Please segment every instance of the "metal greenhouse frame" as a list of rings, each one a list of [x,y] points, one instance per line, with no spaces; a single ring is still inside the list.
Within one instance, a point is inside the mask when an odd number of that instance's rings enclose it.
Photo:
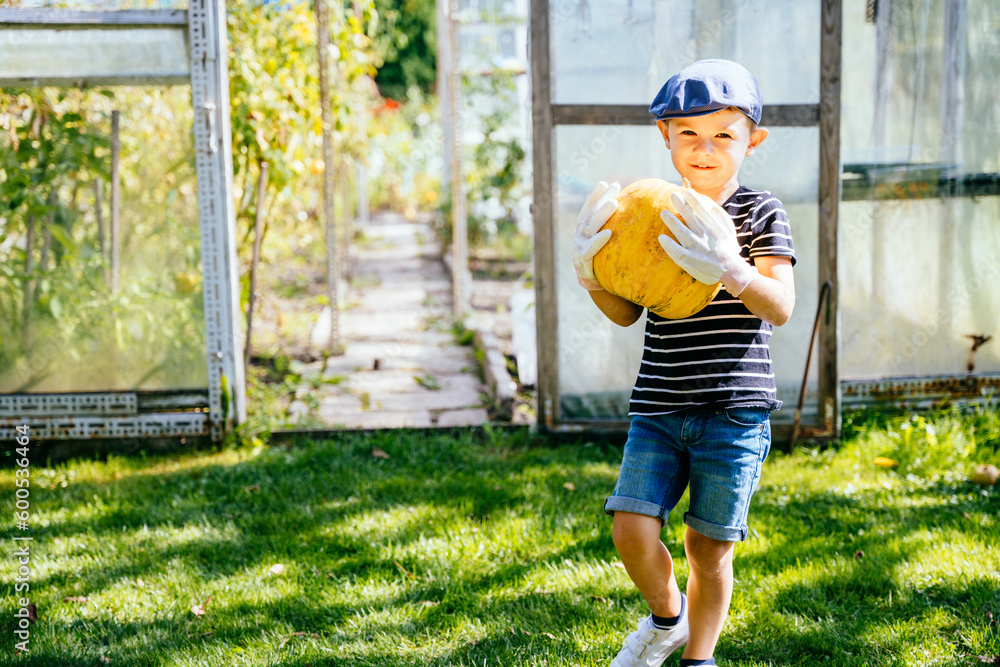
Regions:
[[[204,308],[208,383],[204,388],[191,390],[0,394],[0,439],[14,438],[16,427],[30,426],[34,439],[66,439],[207,436],[220,440],[229,426],[245,421],[246,407],[242,343],[239,332],[238,291],[227,65],[225,5],[223,0],[191,0],[188,10],[79,11],[64,9],[0,9],[0,30],[16,36],[8,43],[22,43],[24,48],[32,48],[33,36],[48,31],[94,31],[93,49],[112,45],[120,31],[151,30],[176,43],[185,43],[189,58],[183,69],[159,62],[143,62],[143,53],[135,53],[135,62],[121,62],[87,71],[83,63],[63,62],[54,70],[39,63],[37,71],[4,72],[0,64],[0,87],[190,84],[194,112],[194,138],[204,294]]]

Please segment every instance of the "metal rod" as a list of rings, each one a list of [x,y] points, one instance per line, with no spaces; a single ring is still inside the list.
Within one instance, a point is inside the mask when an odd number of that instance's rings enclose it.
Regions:
[[[120,287],[120,220],[121,198],[120,165],[120,113],[117,109],[112,114],[112,125],[110,141],[111,146],[111,166],[110,187],[111,193],[110,210],[110,260],[111,288],[112,294],[117,294]]]
[[[352,209],[352,203],[350,197],[351,182],[350,175],[350,161],[346,159],[344,164],[337,171],[337,177],[341,198],[340,232],[340,241],[338,249],[339,278],[349,285],[349,269],[348,265],[349,253],[349,245],[351,241],[353,224]]]
[[[251,338],[255,299],[256,280],[263,234],[262,232],[264,203],[268,177],[269,166],[267,162],[260,162],[258,182],[257,205],[255,216],[254,233],[254,241],[249,286],[246,335],[244,349],[244,365],[248,367],[251,354]]]
[[[25,281],[22,308],[22,350],[27,351],[30,346],[32,335],[31,331],[32,311],[34,296],[34,282],[32,278],[33,268],[33,251],[35,232],[34,217],[33,213],[28,213],[26,219],[26,236],[24,270]]]
[[[99,246],[101,257],[104,263],[105,283],[110,284],[110,273],[108,265],[109,258],[103,212],[103,188],[100,178],[95,178],[94,183],[95,214],[97,225],[97,230]]]
[[[803,377],[790,440],[789,449],[794,449],[798,437],[800,432],[801,416],[807,390],[808,379],[811,362],[818,335],[822,311],[832,285],[831,281],[827,280],[821,287],[810,344],[807,355]]]

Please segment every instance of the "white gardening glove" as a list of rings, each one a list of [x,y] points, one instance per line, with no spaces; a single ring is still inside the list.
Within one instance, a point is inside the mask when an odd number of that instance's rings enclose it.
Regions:
[[[587,290],[594,291],[603,289],[597,280],[593,268],[593,258],[611,237],[611,229],[598,232],[618,207],[617,197],[621,187],[616,183],[608,184],[602,181],[596,185],[580,212],[573,239],[572,260],[579,284]]]
[[[671,201],[688,225],[666,210],[661,212],[661,218],[674,235],[677,241],[664,234],[658,237],[661,245],[674,262],[698,281],[708,284],[722,283],[729,294],[737,298],[746,287],[758,274],[757,270],[741,256],[734,223],[724,209],[708,197],[686,187],[682,192],[671,194]]]

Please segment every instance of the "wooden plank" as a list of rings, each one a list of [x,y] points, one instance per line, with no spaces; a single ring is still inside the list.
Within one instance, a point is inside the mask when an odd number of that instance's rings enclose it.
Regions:
[[[553,165],[552,144],[553,110],[551,102],[551,64],[549,20],[550,16],[548,0],[531,0],[530,47],[533,147],[533,199],[532,208],[534,236],[536,307],[536,330],[538,369],[536,392],[537,423],[540,429],[547,430],[552,429],[558,418],[559,391],[558,382],[558,319],[555,277],[555,194],[553,186]]]
[[[188,25],[188,10],[131,10],[109,11],[86,11],[52,8],[0,8],[0,25],[16,26],[20,28],[53,28],[74,29],[155,27],[164,26],[175,27]]]
[[[6,77],[0,76],[0,88],[32,88],[46,86],[62,88],[85,88],[123,86],[136,86],[185,85],[190,83],[190,75],[184,71],[171,74],[137,75],[106,76],[64,77],[43,76],[39,77]]]
[[[840,192],[840,131],[842,36],[842,0],[824,0],[822,7],[819,123],[820,143],[819,188],[818,284],[822,285],[829,280],[832,285],[829,295],[830,302],[823,319],[818,350],[819,415],[831,437],[838,437],[840,429],[840,402],[838,368],[840,329],[837,241]]]
[[[651,125],[655,122],[645,105],[584,105],[554,104],[552,108],[552,121],[554,125]],[[767,127],[813,127],[819,124],[819,105],[812,104],[766,105],[762,112],[761,125]]]

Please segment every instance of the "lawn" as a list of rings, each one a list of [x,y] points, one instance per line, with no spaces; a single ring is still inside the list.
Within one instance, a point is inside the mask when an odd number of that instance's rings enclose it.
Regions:
[[[516,430],[475,431],[346,433],[330,440],[299,439],[286,445],[264,443],[166,456],[138,456],[30,467],[31,499],[30,535],[30,598],[39,611],[25,652],[16,655],[15,530],[5,527],[3,622],[5,638],[0,665],[329,665],[386,667],[605,666],[645,607],[618,561],[602,506],[616,479],[622,438],[556,441]],[[845,441],[836,449],[800,448],[793,454],[771,454],[751,514],[751,537],[737,548],[734,604],[716,654],[722,666],[982,665],[1000,654],[1000,487],[980,488],[965,480],[975,461],[997,461],[998,416],[981,412],[971,418],[945,414],[920,418],[862,415],[845,422]],[[664,529],[683,587],[687,574],[679,511]],[[14,468],[0,469],[0,492],[14,506]],[[892,457],[899,465],[883,469],[872,462],[875,456]]]

